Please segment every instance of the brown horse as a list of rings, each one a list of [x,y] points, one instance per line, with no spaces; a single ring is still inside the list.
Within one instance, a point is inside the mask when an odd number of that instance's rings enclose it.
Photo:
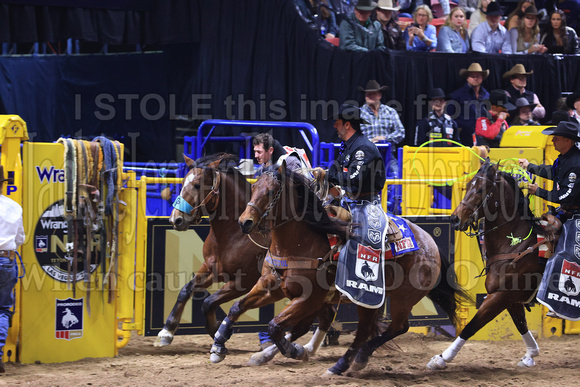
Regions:
[[[434,356],[426,367],[433,369],[446,369],[446,363],[453,360],[465,342],[500,313],[507,309],[527,348],[527,352],[518,365],[529,367],[536,365],[533,358],[539,354],[538,346],[528,329],[525,315],[524,304],[532,299],[541,280],[544,267],[539,261],[538,257],[536,225],[533,219],[528,200],[523,194],[514,178],[510,175],[498,170],[498,164],[491,164],[488,159],[467,185],[467,191],[464,198],[452,214],[456,229],[465,231],[470,227],[476,231],[478,219],[484,219],[484,233],[483,252],[486,265],[485,272],[487,274],[485,283],[487,295],[475,315],[452,344],[440,355]]]
[[[183,287],[167,320],[154,345],[159,346],[169,345],[179,324],[185,305],[194,292],[202,292],[215,282],[224,282],[223,286],[204,300],[202,310],[206,319],[206,331],[213,337],[219,325],[215,313],[219,305],[232,300],[248,292],[260,276],[261,266],[266,250],[255,243],[245,234],[241,232],[237,220],[249,198],[251,188],[249,183],[237,168],[238,162],[234,156],[223,154],[202,157],[196,161],[185,157],[186,164],[192,168],[184,179],[180,197],[188,204],[183,211],[174,208],[169,220],[176,230],[186,230],[191,223],[198,224],[203,214],[210,217],[210,232],[203,245],[204,263],[188,284]],[[270,246],[270,235],[254,233],[251,237],[260,245]]]
[[[234,323],[242,313],[249,309],[261,306],[275,298],[287,296],[292,302],[269,323],[269,334],[282,354],[295,359],[305,359],[309,354],[299,345],[291,342],[284,337],[284,329],[291,328],[291,339],[297,329],[296,324],[313,319],[328,298],[329,285],[333,284],[335,272],[324,265],[330,250],[327,234],[336,234],[344,238],[348,236],[347,225],[343,222],[328,217],[320,201],[308,186],[308,182],[299,175],[286,173],[284,163],[280,168],[263,174],[253,186],[251,200],[238,221],[244,232],[252,232],[264,219],[272,220],[270,254],[272,258],[271,263],[264,265],[261,278],[251,291],[243,298],[235,303],[216,334],[212,354],[212,361],[222,361],[226,354],[225,343],[232,333]],[[430,295],[455,320],[456,288],[446,281],[439,281],[441,263],[437,245],[427,233],[417,226],[408,222],[419,244],[418,250],[386,266],[385,281],[391,297],[391,323],[384,333],[367,342],[377,324],[379,310],[358,307],[359,323],[355,340],[347,352],[329,372],[339,374],[347,370],[355,359],[358,351],[355,369],[363,368],[374,350],[389,340],[409,330],[408,318],[413,306],[426,295]]]

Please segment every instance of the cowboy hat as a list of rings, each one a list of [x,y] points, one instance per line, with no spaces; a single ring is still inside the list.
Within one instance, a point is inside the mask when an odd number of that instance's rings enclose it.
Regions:
[[[520,64],[516,64],[516,65],[512,67],[513,68],[503,74],[502,78],[505,80],[509,79],[513,76],[518,75],[524,75],[528,76],[534,73],[532,69],[530,72],[526,72],[524,65]]]
[[[489,100],[491,104],[497,106],[502,107],[509,111],[512,111],[516,109],[516,106],[515,106],[508,101],[508,96],[506,91],[501,89],[491,90]]]
[[[577,99],[580,99],[580,91],[575,91],[577,92],[574,92],[566,98],[566,104],[570,109],[575,110],[574,105]]]
[[[580,129],[580,125],[570,121],[560,121],[556,127],[552,127],[544,129],[541,133],[548,135],[554,135],[563,137],[571,139],[574,141],[579,142],[580,138],[578,131]]]
[[[483,70],[480,64],[478,63],[473,63],[466,69],[461,69],[459,72],[459,76],[463,78],[467,78],[467,75],[472,72],[481,73],[484,81],[489,75],[489,70]]]
[[[536,104],[530,103],[525,97],[521,97],[517,99],[515,103],[516,110],[518,113],[520,109],[524,107],[530,107],[531,111],[532,110],[538,105]]]
[[[388,86],[384,85],[385,86],[381,86],[376,80],[369,80],[367,83],[365,89],[361,86],[358,87],[358,90],[364,92],[372,92],[379,91],[381,92],[388,89]]]
[[[524,16],[529,15],[538,16],[538,12],[537,8],[533,5],[531,5],[525,9],[523,13],[523,17],[526,17]]]
[[[331,117],[332,120],[336,120],[340,119],[344,121],[355,122],[362,124],[368,124],[370,123],[360,117],[360,109],[356,106],[348,104],[343,104],[339,109],[338,113]]]
[[[438,99],[443,99],[447,100],[450,98],[449,97],[445,95],[444,91],[440,88],[433,88],[428,94],[428,98],[429,100]]]
[[[486,13],[485,11],[484,13],[488,16],[492,16],[503,15],[503,13],[501,10],[501,8],[498,2],[494,1],[493,1],[488,5]]]
[[[378,8],[383,10],[392,11],[397,11],[401,8],[400,6],[396,6],[396,8],[393,4],[393,0],[379,0],[378,3]]]
[[[373,0],[359,0],[355,8],[361,11],[372,11],[376,8],[377,8],[378,3],[371,1]]]
[[[8,181],[8,179],[4,177],[4,168],[1,164],[0,167],[0,183],[3,183],[4,181]]]
[[[551,119],[548,123],[553,125],[557,125],[559,123],[563,121],[570,121],[570,116],[567,110],[557,110],[552,113],[552,115]]]

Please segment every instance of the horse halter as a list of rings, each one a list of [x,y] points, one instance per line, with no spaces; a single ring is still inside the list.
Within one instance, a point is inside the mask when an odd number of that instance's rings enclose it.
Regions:
[[[200,208],[205,205],[215,196],[219,195],[219,187],[221,179],[219,172],[216,170],[214,170],[213,182],[211,191],[207,194],[200,204],[195,207],[188,203],[184,197],[180,194],[173,203],[173,207],[182,212],[187,214],[191,214],[195,210]]]
[[[247,207],[253,208],[258,214],[260,216],[259,223],[266,217],[268,216],[270,212],[279,200],[282,192],[285,186],[284,179],[278,179],[274,172],[270,171],[265,171],[267,172],[263,172],[263,175],[268,175],[272,177],[277,182],[281,185],[280,186],[273,199],[268,205],[268,206],[263,213],[258,206],[253,202],[251,201],[247,203]]]
[[[460,204],[462,204],[471,210],[472,210],[472,214],[468,217],[468,221],[472,230],[477,230],[477,223],[479,210],[483,208],[486,204],[489,199],[493,197],[494,188],[497,186],[497,179],[494,179],[493,181],[486,176],[477,176],[477,175],[473,178],[485,180],[487,182],[492,183],[492,188],[490,191],[482,201],[477,208],[468,202],[464,201],[465,198],[461,200]],[[474,233],[466,233],[466,235],[471,236],[477,236],[483,234],[478,231]],[[497,172],[495,176],[497,178]]]

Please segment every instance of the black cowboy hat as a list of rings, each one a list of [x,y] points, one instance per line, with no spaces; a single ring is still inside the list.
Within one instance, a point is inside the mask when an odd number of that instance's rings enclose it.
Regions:
[[[493,1],[488,5],[486,13],[485,11],[484,13],[488,16],[503,15],[503,13],[500,6],[498,2],[494,1]]]
[[[512,111],[516,109],[516,106],[515,106],[508,101],[508,96],[506,91],[501,89],[491,90],[489,100],[491,103],[493,105],[505,108],[509,111]]]
[[[530,103],[525,97],[521,97],[517,99],[515,104],[516,110],[517,111],[519,112],[520,109],[524,107],[529,106],[532,111],[537,105],[537,104]]]
[[[364,92],[372,92],[379,91],[381,92],[388,89],[388,86],[384,85],[382,86],[375,80],[369,80],[367,83],[365,89],[361,86],[358,87],[358,90]]]
[[[577,92],[574,92],[566,98],[566,104],[569,108],[573,110],[575,109],[574,106],[575,101],[580,98],[580,91],[575,91]]]
[[[331,117],[332,120],[336,120],[340,119],[344,121],[354,122],[358,122],[360,124],[368,124],[370,123],[360,117],[360,109],[356,106],[348,104],[343,104],[339,109],[338,113]]]
[[[428,98],[429,100],[438,99],[443,99],[447,100],[450,98],[449,97],[445,95],[444,91],[440,88],[433,88],[428,94]]]
[[[555,135],[571,139],[579,143],[580,139],[579,133],[580,125],[570,121],[560,121],[556,127],[552,127],[544,129],[541,133],[548,135]]]
[[[556,125],[563,121],[570,121],[570,116],[567,110],[557,110],[552,113],[552,115],[551,120],[547,123],[554,125]]]
[[[373,11],[378,5],[377,3],[372,1],[373,0],[359,0],[355,8],[362,11]]]
[[[525,9],[523,13],[523,17],[526,17],[524,16],[528,15],[538,16],[538,11],[536,7],[532,5]]]
[[[4,168],[1,164],[0,166],[0,183],[4,183],[2,182],[7,181],[10,179],[5,178],[4,175]]]

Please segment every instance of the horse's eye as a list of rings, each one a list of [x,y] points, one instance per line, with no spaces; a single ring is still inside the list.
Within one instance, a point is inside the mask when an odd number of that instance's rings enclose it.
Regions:
[[[200,188],[200,184],[195,184],[193,185],[196,190],[199,190]]]

